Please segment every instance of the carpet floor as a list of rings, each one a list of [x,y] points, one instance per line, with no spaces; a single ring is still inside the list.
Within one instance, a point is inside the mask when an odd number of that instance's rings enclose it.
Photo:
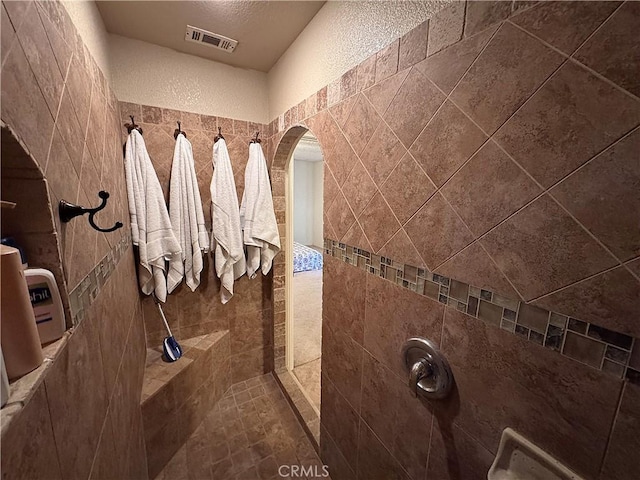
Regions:
[[[296,273],[293,279],[293,332],[294,354],[294,368],[320,358],[321,354],[322,319],[322,270]]]

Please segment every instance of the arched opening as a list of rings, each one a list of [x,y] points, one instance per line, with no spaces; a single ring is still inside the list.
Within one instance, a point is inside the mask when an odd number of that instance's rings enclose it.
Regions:
[[[287,367],[293,374],[307,398],[315,409],[320,410],[320,382],[321,360],[322,319],[323,213],[323,157],[318,141],[312,133],[307,132],[298,142],[289,163],[290,194],[288,198],[292,213],[292,239],[293,265],[291,290],[292,307],[290,320],[287,324],[289,342],[287,346]]]
[[[295,169],[298,158],[298,178],[301,170],[316,171],[311,182],[318,182],[317,174],[319,170],[321,184],[324,173],[324,154],[322,146],[315,135],[306,126],[298,125],[286,131],[277,143],[271,170],[272,174],[273,190],[282,194],[286,212],[282,243],[285,252],[282,281],[274,281],[274,299],[284,298],[283,315],[274,315],[274,336],[276,343],[274,363],[281,382],[310,432],[317,442],[319,437],[321,346],[322,315],[321,311],[322,293],[322,269],[294,272],[296,253],[316,256],[322,258],[323,237],[318,241],[318,220],[322,231],[323,193],[315,194],[307,188],[307,196],[315,196],[315,201],[310,202],[316,218],[316,226],[311,228],[311,240],[306,241],[300,231],[296,232],[296,218],[304,215],[299,209],[309,209],[309,204],[298,208],[296,213]],[[304,297],[310,290],[315,298],[305,304]],[[283,345],[279,345],[277,338],[284,332]],[[315,313],[314,318],[304,318],[310,313]],[[300,245],[308,248],[301,252]],[[302,165],[306,161],[315,165]],[[298,203],[302,196],[298,191]],[[296,300],[296,290],[300,294]]]

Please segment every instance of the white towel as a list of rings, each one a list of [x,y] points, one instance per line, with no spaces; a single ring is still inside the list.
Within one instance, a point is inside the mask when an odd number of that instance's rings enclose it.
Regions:
[[[233,295],[233,288],[234,280],[245,274],[246,268],[243,245],[238,202],[234,176],[225,140],[220,138],[213,146],[213,162],[214,170],[211,185],[212,219],[211,249],[214,254],[214,261],[217,275],[221,280],[221,300],[223,304],[227,303]]]
[[[260,143],[251,143],[249,151],[249,158],[245,172],[245,186],[240,213],[244,242],[247,247],[247,275],[253,279],[260,268],[265,276],[271,269],[274,256],[280,251],[280,241],[277,223],[273,206],[272,193],[266,161]]]
[[[209,238],[206,230],[202,205],[194,163],[193,153],[191,144],[183,134],[179,134],[176,140],[171,175],[169,206],[169,213],[173,231],[180,244],[182,252],[181,256],[176,256],[169,262],[169,272],[167,277],[168,293],[172,292],[186,276],[186,285],[194,292],[200,283],[200,275],[203,269],[203,261],[202,250],[207,252],[209,248]]]
[[[140,263],[138,269],[138,279],[142,292],[147,295],[154,293],[161,302],[166,301],[167,285],[165,274],[165,261],[180,257],[181,251],[180,245],[174,234],[160,184],[148,154],[144,140],[138,130],[132,130],[127,139],[125,154],[125,167],[133,243],[138,246],[139,250]]]

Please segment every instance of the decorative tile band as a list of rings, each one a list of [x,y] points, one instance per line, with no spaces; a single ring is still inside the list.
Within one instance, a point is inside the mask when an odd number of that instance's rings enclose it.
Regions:
[[[625,378],[636,384],[640,384],[640,340],[625,334],[617,332],[564,315],[537,307],[431,272],[426,269],[409,265],[351,246],[329,239],[324,239],[324,253],[419,294],[433,299],[489,324],[555,351],[570,358],[619,378]]]
[[[73,326],[77,326],[83,320],[86,309],[92,304],[97,297],[101,289],[107,281],[113,272],[126,251],[131,245],[131,234],[128,232],[122,236],[119,242],[112,247],[112,248],[84,279],[69,293],[69,300]]]

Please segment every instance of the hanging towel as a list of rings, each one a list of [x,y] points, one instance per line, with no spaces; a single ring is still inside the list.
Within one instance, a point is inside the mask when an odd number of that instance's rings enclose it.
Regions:
[[[274,256],[280,251],[280,241],[277,223],[273,206],[272,193],[266,161],[260,143],[251,143],[249,151],[249,158],[245,172],[245,186],[240,213],[244,243],[247,247],[247,275],[253,279],[260,268],[265,276],[271,269]]]
[[[167,278],[168,293],[172,292],[186,276],[186,285],[194,292],[200,283],[200,275],[203,269],[203,260],[202,251],[209,252],[209,238],[206,230],[202,205],[194,163],[193,153],[191,144],[183,134],[179,134],[176,140],[171,175],[169,206],[169,213],[173,231],[181,246],[182,254],[173,258],[169,264],[169,272]]]
[[[225,140],[220,138],[213,146],[213,164],[214,170],[210,188],[212,204],[212,223],[211,244],[217,276],[221,279],[221,300],[223,304],[227,303],[233,295],[233,287],[234,281],[245,273],[246,267],[243,245],[238,202],[234,176]]]
[[[138,280],[142,292],[147,295],[154,293],[160,301],[165,302],[167,291],[167,283],[165,275],[165,262],[181,255],[180,245],[174,234],[160,184],[148,154],[144,140],[139,132],[133,129],[127,138],[125,154],[125,168],[133,244],[138,246],[139,252]]]

